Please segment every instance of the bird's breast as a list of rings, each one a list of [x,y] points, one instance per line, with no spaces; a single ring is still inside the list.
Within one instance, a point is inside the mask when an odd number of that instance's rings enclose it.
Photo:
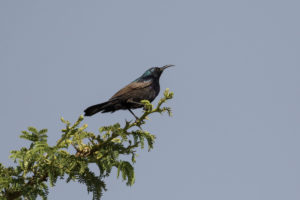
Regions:
[[[142,97],[145,99],[150,101],[151,102],[156,98],[159,93],[160,89],[160,87],[158,83],[156,82],[152,82],[152,84],[151,84],[147,87],[145,89],[145,93],[146,95]]]
[[[154,83],[156,82],[151,82],[151,84],[147,84],[147,86],[139,89],[133,90],[129,98],[135,99],[134,100],[134,101],[139,102],[142,100],[149,100],[151,102],[155,99],[158,94],[160,89],[159,84]]]

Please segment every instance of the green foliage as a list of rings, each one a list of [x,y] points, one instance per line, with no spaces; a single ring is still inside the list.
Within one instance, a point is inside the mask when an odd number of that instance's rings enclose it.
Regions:
[[[65,125],[61,137],[54,146],[49,146],[47,142],[47,129],[43,129],[39,131],[33,127],[29,127],[27,131],[23,131],[20,137],[31,142],[29,147],[23,147],[19,150],[12,151],[10,156],[16,164],[16,167],[5,167],[0,162],[0,199],[6,199],[10,200],[23,198],[32,200],[38,198],[47,199],[48,191],[48,181],[50,186],[54,187],[58,179],[66,178],[66,182],[75,181],[86,185],[87,191],[93,193],[93,199],[98,200],[101,198],[103,191],[106,191],[106,186],[104,181],[105,177],[109,176],[113,168],[117,168],[117,177],[121,176],[127,185],[132,185],[135,180],[134,170],[133,165],[136,161],[136,152],[137,148],[143,149],[146,142],[149,152],[153,147],[155,136],[141,128],[147,118],[150,114],[167,112],[171,117],[171,111],[169,107],[162,107],[162,104],[173,97],[173,93],[166,89],[163,96],[155,108],[149,101],[141,101],[144,105],[144,112],[142,116],[135,121],[125,121],[123,128],[119,123],[109,126],[104,126],[99,129],[99,135],[86,131],[87,124],[80,125],[84,118],[82,115],[73,125],[68,121],[62,118],[61,120]],[[94,163],[98,166],[99,172],[99,177],[89,169],[89,163]],[[128,155],[132,158],[128,160],[120,159],[120,155]],[[70,153],[71,148],[76,150],[75,154]]]

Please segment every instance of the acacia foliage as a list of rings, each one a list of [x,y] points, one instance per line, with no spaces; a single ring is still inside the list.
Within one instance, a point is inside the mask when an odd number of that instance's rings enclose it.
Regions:
[[[147,131],[141,128],[150,114],[167,112],[171,116],[171,109],[168,107],[162,107],[162,104],[173,97],[173,93],[166,89],[163,96],[160,100],[155,108],[149,101],[143,100],[144,108],[143,114],[136,121],[125,121],[123,128],[119,123],[109,126],[104,126],[100,128],[98,134],[86,131],[87,124],[80,125],[84,118],[82,114],[74,124],[62,118],[61,120],[65,125],[61,137],[54,146],[50,146],[47,142],[47,129],[38,130],[33,127],[29,127],[27,131],[22,131],[21,138],[30,141],[29,147],[23,147],[19,150],[11,151],[11,158],[16,162],[16,167],[6,167],[0,163],[0,199],[5,199],[9,200],[18,199],[28,199],[32,200],[40,197],[45,200],[49,192],[48,186],[55,187],[57,180],[66,178],[66,182],[75,181],[86,185],[87,191],[93,193],[93,200],[99,200],[106,189],[105,178],[110,175],[113,168],[117,168],[117,177],[121,176],[127,185],[132,185],[135,180],[134,170],[133,165],[136,161],[136,152],[137,148],[143,149],[146,142],[149,152],[153,147],[155,136]],[[89,163],[94,163],[98,166],[99,172],[99,176],[89,169]],[[125,160],[119,158],[122,155],[130,155],[125,157]],[[74,147],[76,153],[71,153]]]

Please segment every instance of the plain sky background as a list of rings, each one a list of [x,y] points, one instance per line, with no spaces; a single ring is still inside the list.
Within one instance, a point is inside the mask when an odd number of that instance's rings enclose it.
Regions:
[[[57,0],[46,1],[30,0],[24,1],[1,0],[0,5],[0,79],[1,163],[8,165],[13,164],[8,158],[10,151],[28,144],[19,138],[20,131],[30,126],[49,129],[49,142],[54,145],[63,127],[59,117],[75,121],[87,106],[107,100],[118,90],[141,75],[148,67],[175,64],[176,68],[168,69],[161,77],[161,89],[170,88],[175,94],[174,99],[167,104],[173,108],[173,117],[153,115],[145,128],[157,136],[154,151],[143,150],[135,163],[136,183],[129,188],[114,173],[107,180],[108,191],[104,193],[104,200],[122,199],[126,200],[181,199],[226,200],[300,200],[300,194],[300,55],[300,0],[294,0],[196,0],[109,1]],[[92,199],[87,193],[85,186],[77,183],[67,184],[60,180],[55,188],[51,188],[49,199]],[[85,120],[89,125],[88,130],[98,132],[98,127],[133,118],[129,112],[121,111],[113,114],[99,114]]]

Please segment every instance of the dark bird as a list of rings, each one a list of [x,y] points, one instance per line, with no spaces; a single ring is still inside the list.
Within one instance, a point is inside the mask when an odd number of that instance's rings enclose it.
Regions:
[[[160,89],[159,79],[161,75],[165,69],[175,65],[166,65],[162,67],[153,67],[147,70],[143,75],[132,82],[120,90],[115,94],[107,101],[100,104],[95,105],[91,106],[84,110],[86,116],[91,116],[99,112],[105,113],[108,112],[114,112],[118,110],[129,110],[133,114],[135,118],[137,118],[135,114],[130,110],[143,107],[141,100],[148,100],[151,102],[156,98],[159,93]]]

